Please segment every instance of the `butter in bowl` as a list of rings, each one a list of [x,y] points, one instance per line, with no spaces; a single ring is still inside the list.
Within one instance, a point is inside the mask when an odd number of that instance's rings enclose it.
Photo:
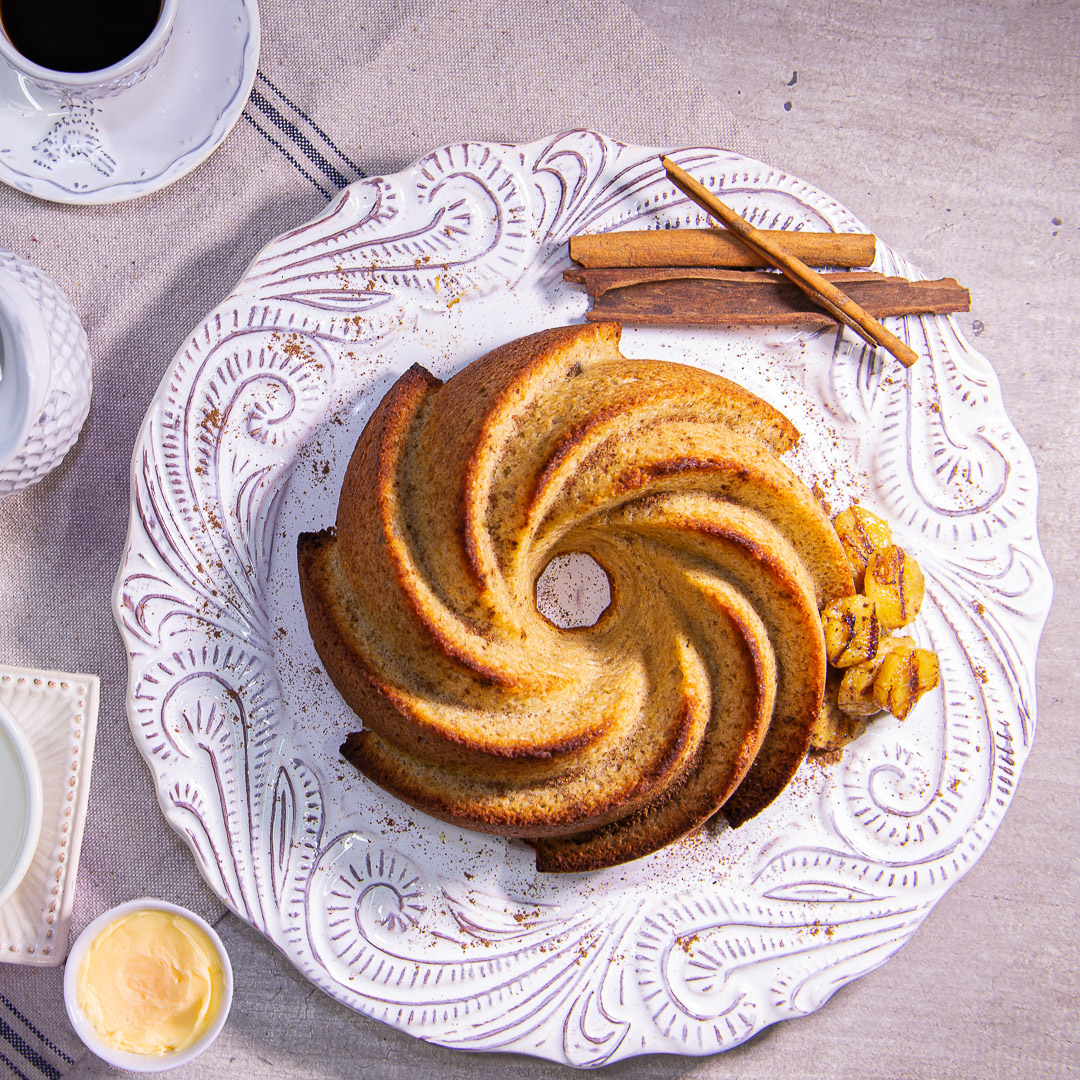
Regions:
[[[96,1055],[117,1068],[152,1073],[176,1067],[193,1059],[211,1044],[224,1025],[231,1003],[233,985],[231,965],[221,940],[210,925],[190,911],[163,901],[146,898],[119,905],[94,921],[81,934],[68,955],[63,992],[69,1018],[81,1040]]]

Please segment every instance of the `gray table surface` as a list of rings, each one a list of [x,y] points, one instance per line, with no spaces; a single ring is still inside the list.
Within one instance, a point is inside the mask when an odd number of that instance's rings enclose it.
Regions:
[[[1077,560],[1080,532],[1080,397],[1072,391],[1080,302],[1080,180],[1076,166],[1080,139],[1080,4],[1000,0],[888,3],[865,0],[736,0],[626,0],[655,36],[729,106],[775,162],[838,198],[890,244],[934,276],[953,275],[972,290],[973,310],[960,325],[998,370],[1007,411],[1035,456],[1040,478],[1039,532],[1058,590],[1038,659],[1038,736],[1006,819],[982,860],[946,895],[911,942],[884,967],[843,989],[816,1015],[774,1026],[741,1047],[714,1058],[645,1057],[606,1068],[603,1074],[622,1077],[825,1077],[1064,1076],[1080,1070],[1080,952],[1077,931],[1080,840],[1073,824],[1080,793],[1080,727],[1071,720],[1080,691]],[[220,1040],[202,1058],[172,1074],[190,1080],[231,1074],[247,1077],[550,1077],[570,1070],[524,1058],[462,1054],[426,1045],[348,1011],[312,988],[257,934],[229,915],[220,924],[238,981],[232,1013]],[[90,1078],[109,1068],[88,1055],[68,1075]]]

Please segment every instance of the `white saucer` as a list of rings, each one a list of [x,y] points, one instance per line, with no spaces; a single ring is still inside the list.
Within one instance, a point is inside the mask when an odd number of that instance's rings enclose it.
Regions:
[[[161,59],[141,83],[119,94],[87,102],[66,102],[34,86],[4,63],[0,63],[0,180],[39,198],[63,203],[104,204],[129,200],[158,190],[192,170],[220,145],[241,115],[255,77],[259,57],[260,25],[257,0],[188,0],[179,7],[173,33]]]
[[[33,750],[8,709],[0,703],[0,906],[4,903],[20,884],[33,858],[41,829],[43,802],[42,783]]]

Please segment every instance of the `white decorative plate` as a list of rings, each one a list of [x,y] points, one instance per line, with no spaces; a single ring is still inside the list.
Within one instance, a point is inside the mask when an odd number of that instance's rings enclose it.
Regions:
[[[133,457],[131,534],[116,590],[116,614],[130,651],[129,716],[136,741],[153,771],[164,813],[189,844],[201,871],[226,904],[272,939],[311,980],[353,1008],[431,1041],[472,1050],[512,1050],[588,1067],[647,1052],[704,1054],[734,1046],[773,1021],[814,1011],[840,986],[884,962],[912,934],[940,896],[981,854],[1005,811],[1034,733],[1034,659],[1052,588],[1035,533],[1036,478],[1030,456],[1005,416],[994,374],[945,317],[889,321],[924,357],[909,371],[836,330],[626,329],[623,352],[698,363],[736,379],[780,407],[805,434],[792,465],[839,509],[855,495],[885,516],[926,571],[928,595],[914,633],[940,654],[944,685],[902,724],[884,716],[834,764],[810,760],[770,810],[736,832],[717,825],[642,861],[588,876],[537,876],[525,845],[465,832],[411,810],[357,776],[337,755],[344,734],[357,724],[322,671],[306,631],[295,569],[296,533],[332,523],[345,464],[369,413],[395,378],[416,360],[444,378],[496,344],[544,327],[582,320],[587,297],[562,281],[568,236],[585,231],[703,225],[702,215],[665,181],[655,153],[578,130],[525,146],[466,144],[437,150],[400,175],[360,181],[339,194],[318,219],[275,240],[181,350],[150,408]],[[694,148],[672,156],[760,226],[861,230],[841,205],[791,176],[724,151]],[[879,245],[878,269],[918,276],[906,262]]]
[[[108,204],[140,197],[168,185],[199,165],[222,143],[241,115],[256,75],[260,44],[258,0],[187,0],[179,5],[172,33],[161,57],[141,82],[115,95],[89,101],[65,99],[37,87],[0,60],[0,180],[39,198],[62,203]]]
[[[89,791],[99,697],[99,681],[96,676],[0,665],[0,704],[8,709],[32,750],[41,779],[41,823],[33,857],[17,888],[0,907],[0,962],[42,966],[58,966],[66,954]]]
[[[4,904],[25,876],[40,834],[42,811],[42,786],[40,772],[31,746],[6,706],[0,701],[0,908]]]

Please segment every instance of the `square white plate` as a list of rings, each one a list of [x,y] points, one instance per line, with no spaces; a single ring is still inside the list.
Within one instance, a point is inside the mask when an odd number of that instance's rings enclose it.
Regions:
[[[0,909],[0,958],[2,962],[46,966],[58,966],[66,955],[83,828],[86,815],[99,697],[99,678],[91,675],[0,666],[0,702],[8,708],[33,749],[41,775],[43,795],[42,823],[36,851],[22,883]]]

